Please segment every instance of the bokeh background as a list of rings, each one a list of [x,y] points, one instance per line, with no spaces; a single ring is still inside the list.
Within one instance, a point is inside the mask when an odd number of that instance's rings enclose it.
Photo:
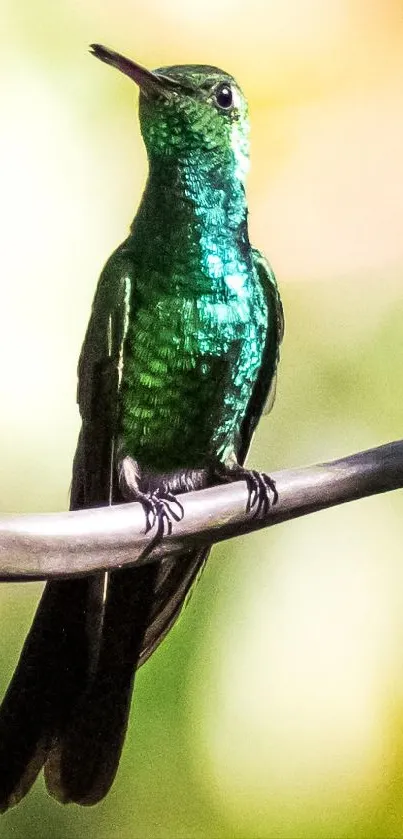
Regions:
[[[151,67],[180,62],[219,64],[237,76],[249,99],[252,125],[252,165],[249,187],[251,239],[270,257],[282,290],[287,324],[274,414],[261,420],[249,463],[269,470],[332,458],[403,436],[403,0],[224,0],[113,0],[0,0],[1,329],[0,510],[20,512],[65,509],[79,419],[75,405],[76,363],[97,279],[105,259],[126,234],[146,178],[146,162],[136,116],[137,92],[131,82],[88,56],[87,44],[101,41]],[[130,728],[117,780],[107,800],[94,809],[61,807],[46,795],[41,779],[21,805],[1,819],[1,837],[53,839],[158,839],[162,837],[236,837],[240,839],[403,838],[403,507],[400,492],[359,502],[224,544],[215,551],[180,623],[137,678]],[[39,584],[1,586],[0,688],[5,691],[40,593]]]

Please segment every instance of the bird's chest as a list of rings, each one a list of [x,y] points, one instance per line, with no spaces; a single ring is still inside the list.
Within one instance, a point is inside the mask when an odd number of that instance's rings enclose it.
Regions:
[[[239,287],[223,284],[217,289],[208,293],[182,296],[167,293],[148,297],[147,305],[140,306],[128,331],[124,350],[125,362],[124,367],[126,379],[131,380],[133,386],[154,389],[163,383],[165,389],[172,386],[171,378],[175,377],[176,385],[192,371],[197,371],[201,380],[208,379],[219,361],[223,367],[236,371],[243,360],[248,359],[245,374],[253,376],[259,366],[267,327],[267,310],[260,287],[254,287],[252,283],[239,282]]]
[[[238,288],[221,288],[218,292],[180,297],[170,294],[160,295],[139,308],[135,319],[128,329],[125,344],[122,383],[122,431],[131,448],[138,446],[147,450],[148,458],[160,448],[166,454],[179,439],[182,452],[193,448],[197,439],[198,457],[210,450],[225,447],[235,433],[245,412],[261,363],[267,328],[267,311],[261,290],[240,282]]]

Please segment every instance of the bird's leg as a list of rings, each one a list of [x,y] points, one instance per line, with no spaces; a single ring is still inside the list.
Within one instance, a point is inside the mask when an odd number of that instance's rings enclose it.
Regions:
[[[246,509],[247,513],[252,512],[253,519],[265,516],[269,508],[277,503],[278,499],[278,494],[274,480],[264,472],[260,472],[256,470],[249,470],[240,465],[234,456],[224,462],[220,461],[215,463],[212,468],[212,478],[218,483],[230,483],[241,480],[246,482],[248,490],[248,499]]]
[[[172,472],[158,473],[142,471],[142,485],[145,485],[149,491],[156,491],[157,488],[164,494],[169,494],[173,496],[184,493],[191,492],[211,486],[210,470],[203,468],[198,469],[190,468],[183,468]]]

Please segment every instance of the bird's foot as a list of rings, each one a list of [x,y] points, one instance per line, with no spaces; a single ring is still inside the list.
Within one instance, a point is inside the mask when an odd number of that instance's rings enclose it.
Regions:
[[[146,521],[145,534],[157,526],[156,538],[172,534],[173,521],[178,522],[183,518],[184,512],[182,505],[172,492],[168,491],[165,487],[157,486],[147,491],[143,491],[140,487],[141,474],[138,464],[130,457],[126,457],[120,462],[119,475],[119,484],[123,497],[128,501],[135,501],[141,504],[145,514]]]
[[[172,493],[164,493],[158,488],[153,492],[138,492],[133,500],[138,501],[143,507],[145,513],[146,521],[145,533],[147,533],[157,525],[157,531],[156,536],[160,537],[171,534],[173,521],[179,522],[183,518],[184,512],[182,504],[178,501]]]
[[[249,470],[242,467],[237,464],[228,466],[224,464],[220,464],[214,468],[214,476],[219,483],[230,483],[242,480],[246,482],[248,490],[248,499],[246,507],[246,513],[251,512],[253,518],[265,517],[270,507],[275,505],[278,500],[278,494],[275,482],[271,477],[264,472],[260,472],[256,470]]]

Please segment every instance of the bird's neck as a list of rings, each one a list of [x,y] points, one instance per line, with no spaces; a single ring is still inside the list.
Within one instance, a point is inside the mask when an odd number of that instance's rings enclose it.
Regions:
[[[147,262],[158,260],[165,272],[174,271],[179,262],[187,272],[198,264],[201,281],[218,272],[224,275],[230,265],[249,255],[249,243],[247,229],[247,207],[243,181],[236,176],[231,166],[207,166],[204,160],[194,156],[171,166],[169,161],[152,162],[147,183],[140,206],[131,228],[131,238],[137,249],[149,249]]]

